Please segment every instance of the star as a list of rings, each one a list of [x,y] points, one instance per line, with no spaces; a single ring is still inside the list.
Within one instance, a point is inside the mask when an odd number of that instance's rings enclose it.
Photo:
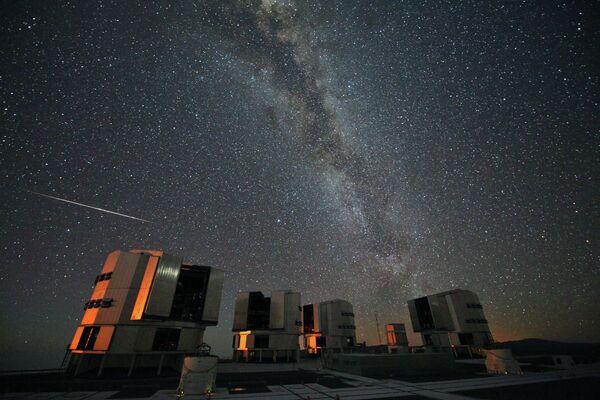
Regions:
[[[597,340],[600,273],[595,221],[599,221],[597,173],[599,77],[593,61],[597,46],[592,6],[559,6],[551,4],[429,4],[417,1],[360,4],[307,1],[238,2],[231,0],[170,4],[107,1],[100,6],[76,1],[57,7],[41,2],[12,2],[3,9],[0,86],[2,123],[0,162],[2,179],[0,301],[11,309],[0,317],[5,336],[0,345],[0,366],[6,369],[53,368],[60,362],[106,255],[114,249],[159,248],[182,257],[187,262],[223,268],[226,278],[220,325],[207,330],[205,339],[222,357],[230,357],[233,300],[237,291],[292,289],[300,292],[304,303],[340,298],[351,302],[355,308],[358,341],[376,342],[375,312],[381,321],[405,323],[411,342],[419,340],[410,327],[406,300],[458,287],[478,293],[495,339],[505,340],[531,336],[581,342]],[[146,219],[152,224],[26,194],[28,190]],[[11,343],[29,342],[26,351],[43,345],[42,357],[24,356]],[[591,304],[570,309],[561,304]]]

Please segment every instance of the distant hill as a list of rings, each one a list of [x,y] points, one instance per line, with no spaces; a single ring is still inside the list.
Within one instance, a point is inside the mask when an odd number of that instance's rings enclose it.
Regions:
[[[575,343],[559,342],[533,338],[523,339],[523,340],[503,342],[497,342],[494,347],[503,348],[507,348],[511,349],[514,355],[518,356],[564,354],[572,356],[581,362],[588,362],[600,360],[600,343]]]

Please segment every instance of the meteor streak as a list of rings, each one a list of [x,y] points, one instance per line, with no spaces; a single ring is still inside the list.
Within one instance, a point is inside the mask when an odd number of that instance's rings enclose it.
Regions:
[[[27,192],[40,196],[60,201],[80,206],[89,208],[103,212],[140,221],[149,223],[153,223],[151,221],[124,214],[88,205],[65,199],[45,194],[28,190],[24,190]]]

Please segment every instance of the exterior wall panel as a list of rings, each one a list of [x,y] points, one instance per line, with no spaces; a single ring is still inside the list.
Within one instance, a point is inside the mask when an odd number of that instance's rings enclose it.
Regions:
[[[284,306],[284,320],[285,322],[284,327],[286,332],[297,334],[301,334],[301,318],[300,293],[292,292],[287,292],[284,297],[285,301]]]
[[[248,291],[243,293],[239,293],[236,298],[234,315],[233,330],[236,331],[243,331],[247,330],[248,309],[249,303],[249,295]]]
[[[163,253],[158,265],[144,314],[152,316],[167,318],[170,314],[182,262],[181,258],[173,256]]]
[[[97,312],[94,319],[94,324],[118,324],[120,316],[123,311],[123,307],[128,293],[128,289],[115,289],[109,288],[106,292],[104,297],[112,299],[111,307],[93,309]]]
[[[321,331],[323,326],[321,323],[321,316],[320,307],[316,306],[313,306],[314,320],[314,328],[315,332]]]
[[[423,329],[422,328],[419,321],[417,311],[415,304],[415,300],[409,300],[408,303],[409,314],[410,316],[411,322],[413,329],[414,332],[419,332]]]
[[[286,293],[283,291],[276,291],[271,294],[270,310],[269,329],[285,329],[285,311]]]
[[[138,337],[140,327],[136,326],[120,326],[114,331],[112,339],[110,349],[107,351],[112,354],[117,353],[131,353],[136,351],[136,344]]]
[[[181,330],[178,346],[177,349],[179,351],[191,352],[195,352],[200,344],[201,344],[199,338],[199,333],[197,329],[185,329],[185,328]]]
[[[436,330],[452,330],[453,328],[452,323],[449,317],[449,310],[445,298],[434,295],[435,296],[427,296],[430,306],[435,327]]]
[[[75,334],[69,347],[69,350],[75,350],[80,340],[84,327],[85,326],[79,326],[76,330]]]
[[[294,335],[280,334],[274,334],[269,336],[269,348],[277,350],[296,349],[298,348],[298,336]]]
[[[140,284],[137,296],[131,317],[131,320],[141,320],[143,316],[148,300],[153,281],[160,258],[155,256],[150,256],[145,267],[143,277]]]
[[[101,326],[98,336],[94,344],[94,350],[103,351],[109,350],[111,342],[115,328],[114,326]]]
[[[211,269],[209,279],[202,317],[202,322],[212,323],[216,324],[218,321],[221,299],[221,295],[224,279],[224,274],[222,270],[215,269]]]
[[[249,334],[248,336],[247,334],[246,344],[246,348],[248,349],[252,349],[254,348],[255,340],[255,335],[253,334]]]
[[[131,281],[131,285],[123,301],[123,310],[119,317],[119,323],[124,324],[130,323],[133,321],[141,319],[145,305],[145,300],[141,300],[138,309],[136,310],[138,297],[144,297],[143,290],[141,289],[143,280],[147,267],[153,260],[157,260],[155,256],[143,255],[145,256],[139,257],[137,265]],[[145,294],[147,300],[148,289]],[[151,282],[147,285],[149,290]]]
[[[113,272],[116,266],[117,261],[120,257],[123,252],[119,250],[116,250],[108,254],[102,269],[100,273],[106,273]]]
[[[141,255],[127,252],[119,252],[120,254],[115,268],[112,272],[112,276],[108,281],[110,288],[117,289],[128,289],[131,287],[132,279],[135,273]]]
[[[148,352],[152,350],[152,345],[154,341],[154,338],[156,334],[157,327],[153,326],[145,326],[143,327],[139,327],[136,337],[134,350],[138,352]]]

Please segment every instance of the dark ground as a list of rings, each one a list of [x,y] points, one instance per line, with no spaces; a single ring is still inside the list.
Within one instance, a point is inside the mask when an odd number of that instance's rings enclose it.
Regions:
[[[512,341],[494,344],[498,348],[508,348],[512,350],[513,355],[517,357],[522,356],[545,355],[553,354],[558,355],[571,355],[576,363],[590,363],[600,361],[600,343],[574,343],[558,342],[541,339],[530,338],[517,341]]]
[[[254,393],[269,392],[268,385],[281,385],[298,384],[317,383],[331,389],[352,387],[335,376],[316,373],[311,371],[300,370],[298,371],[270,372],[265,374],[261,372],[251,373],[227,373],[217,374],[216,387],[227,387],[230,393]]]
[[[600,398],[600,378],[596,377],[577,378],[576,379],[546,382],[514,386],[497,387],[456,392],[452,392],[452,394],[458,394],[478,398],[493,400],[499,399],[524,400],[593,400]]]
[[[414,383],[423,382],[442,381],[446,380],[465,379],[485,377],[490,376],[486,374],[486,369],[484,365],[468,364],[457,363],[455,370],[451,372],[426,375],[422,375],[412,376],[405,374],[372,375],[366,375],[370,378],[377,379],[396,379]]]
[[[130,378],[126,377],[127,370],[105,370],[102,377],[98,377],[93,373],[86,374],[76,377],[69,376],[64,373],[42,373],[0,376],[0,393],[7,392],[64,392],[87,391],[122,391],[126,390],[143,391],[155,390],[170,389],[176,390],[179,380],[179,373],[173,370],[163,370],[162,376],[156,376],[156,368],[147,370],[141,369],[135,370]]]
[[[163,370],[162,376],[156,376],[155,368],[146,370],[140,369],[134,371],[133,376],[127,379],[125,370],[117,370],[105,369],[102,377],[97,377],[93,371],[89,373],[74,377],[61,373],[41,373],[0,376],[0,392],[52,392],[97,391],[121,391],[111,398],[142,397],[148,397],[158,390],[171,389],[176,390],[179,380],[179,372],[171,370]],[[217,387],[225,387],[231,390],[237,387],[240,392],[249,393],[268,392],[267,385],[279,385],[313,383],[318,383],[329,388],[340,388],[351,387],[337,377],[301,370],[295,371],[260,373],[221,373],[217,375]]]
[[[132,377],[126,379],[126,371],[105,369],[103,377],[97,378],[93,372],[76,377],[68,376],[63,373],[43,373],[0,376],[0,392],[44,392],[107,391],[119,391],[110,398],[147,398],[159,390],[172,389],[174,393],[179,381],[179,372],[172,370],[164,370],[162,376],[156,377],[156,369],[146,370],[140,369],[135,371]],[[570,399],[583,400],[600,398],[600,378],[581,378],[569,380],[558,381],[455,392],[455,393],[477,398],[494,399],[536,400],[540,399]],[[345,382],[336,376],[321,374],[311,371],[300,370],[263,373],[259,372],[249,373],[221,373],[217,375],[217,387],[227,388],[232,393],[262,393],[269,392],[268,385],[280,385],[318,383],[331,389],[351,387]],[[452,374],[415,377],[397,377],[400,379],[412,382],[423,382],[477,377],[481,377],[481,366],[460,364],[460,370]],[[420,396],[402,397],[403,400],[419,400]],[[396,398],[391,396],[389,400]]]

